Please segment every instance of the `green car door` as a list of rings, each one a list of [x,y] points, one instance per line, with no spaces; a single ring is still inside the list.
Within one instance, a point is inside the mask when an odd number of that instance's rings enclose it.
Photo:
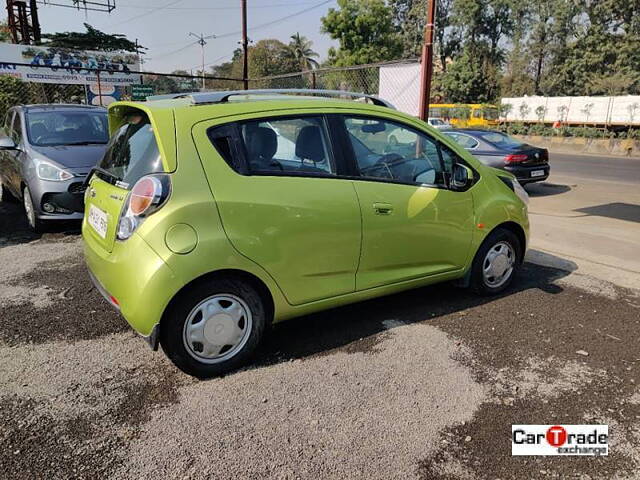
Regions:
[[[294,113],[286,116],[258,117],[243,117],[234,122],[227,117],[222,125],[215,121],[198,123],[193,130],[194,139],[227,237],[237,251],[259,265],[273,277],[290,304],[297,305],[354,292],[361,240],[361,226],[360,209],[355,191],[350,181],[338,178],[341,168],[332,151],[326,119],[323,115],[308,113]]]
[[[469,257],[474,221],[473,199],[471,192],[452,191],[445,187],[455,154],[427,134],[413,127],[389,119],[359,116],[343,116],[347,142],[351,148],[353,163],[360,177],[354,183],[362,211],[363,231],[362,253],[357,275],[356,284],[358,290],[435,275],[458,272],[465,267]]]

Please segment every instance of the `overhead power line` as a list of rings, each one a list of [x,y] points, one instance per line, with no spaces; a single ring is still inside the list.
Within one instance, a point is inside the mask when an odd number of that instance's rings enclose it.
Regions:
[[[238,6],[227,6],[225,7],[166,7],[162,10],[178,10],[191,11],[214,10],[237,10],[241,8]],[[283,7],[294,7],[296,6],[316,3],[307,1],[308,2],[279,3],[267,5],[257,5],[250,7],[253,9],[276,8]],[[159,7],[132,5],[125,5],[119,4],[118,9],[126,8],[131,9],[153,10],[157,10]]]
[[[144,17],[152,14],[169,8],[183,1],[184,0],[175,0],[162,6],[156,7],[151,7],[152,9],[148,11],[135,16],[123,21],[115,23],[109,26],[110,28],[124,24]]]

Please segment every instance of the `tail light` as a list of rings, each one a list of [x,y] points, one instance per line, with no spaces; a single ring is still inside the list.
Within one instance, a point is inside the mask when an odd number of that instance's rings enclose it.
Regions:
[[[505,165],[508,165],[521,163],[527,160],[528,159],[528,155],[524,154],[510,154],[506,156],[505,155],[504,161]]]
[[[129,238],[145,218],[159,210],[165,203],[170,194],[171,186],[169,175],[159,174],[155,175],[149,175],[141,178],[135,183],[128,196],[123,207],[118,226],[117,237],[120,240],[125,240]]]

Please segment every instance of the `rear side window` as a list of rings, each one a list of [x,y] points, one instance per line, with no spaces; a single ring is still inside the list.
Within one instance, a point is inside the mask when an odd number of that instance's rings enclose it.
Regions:
[[[479,142],[473,138],[467,135],[450,132],[444,132],[444,134],[448,136],[454,140],[458,144],[464,148],[469,149],[473,149],[478,146]]]
[[[100,165],[100,167],[113,175],[122,182],[132,185],[143,176],[153,173],[158,173],[163,171],[162,161],[152,126],[146,114],[142,112],[137,112],[127,116],[124,123],[113,135],[108,145],[107,150]]]
[[[295,174],[304,175],[334,175],[336,171],[335,164],[331,151],[327,127],[323,116],[306,116],[252,120],[210,129],[208,136],[220,154],[233,169],[242,174],[285,175]]]

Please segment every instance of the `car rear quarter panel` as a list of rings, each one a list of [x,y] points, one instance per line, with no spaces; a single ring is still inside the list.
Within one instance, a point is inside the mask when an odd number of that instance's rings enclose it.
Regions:
[[[138,233],[171,269],[177,277],[177,281],[167,287],[163,295],[171,299],[187,284],[205,275],[224,270],[236,270],[252,274],[264,283],[271,293],[277,317],[283,316],[289,307],[273,279],[260,267],[236,251],[229,241],[223,229],[217,207],[210,190],[191,135],[191,124],[188,119],[178,122],[177,135],[177,163],[175,171],[171,174],[172,194],[161,211],[162,215],[150,215],[139,228]],[[169,229],[177,224],[187,224],[195,230],[197,237],[197,243],[194,249],[188,253],[176,253],[167,246],[166,236]],[[214,160],[223,162],[221,158]]]

